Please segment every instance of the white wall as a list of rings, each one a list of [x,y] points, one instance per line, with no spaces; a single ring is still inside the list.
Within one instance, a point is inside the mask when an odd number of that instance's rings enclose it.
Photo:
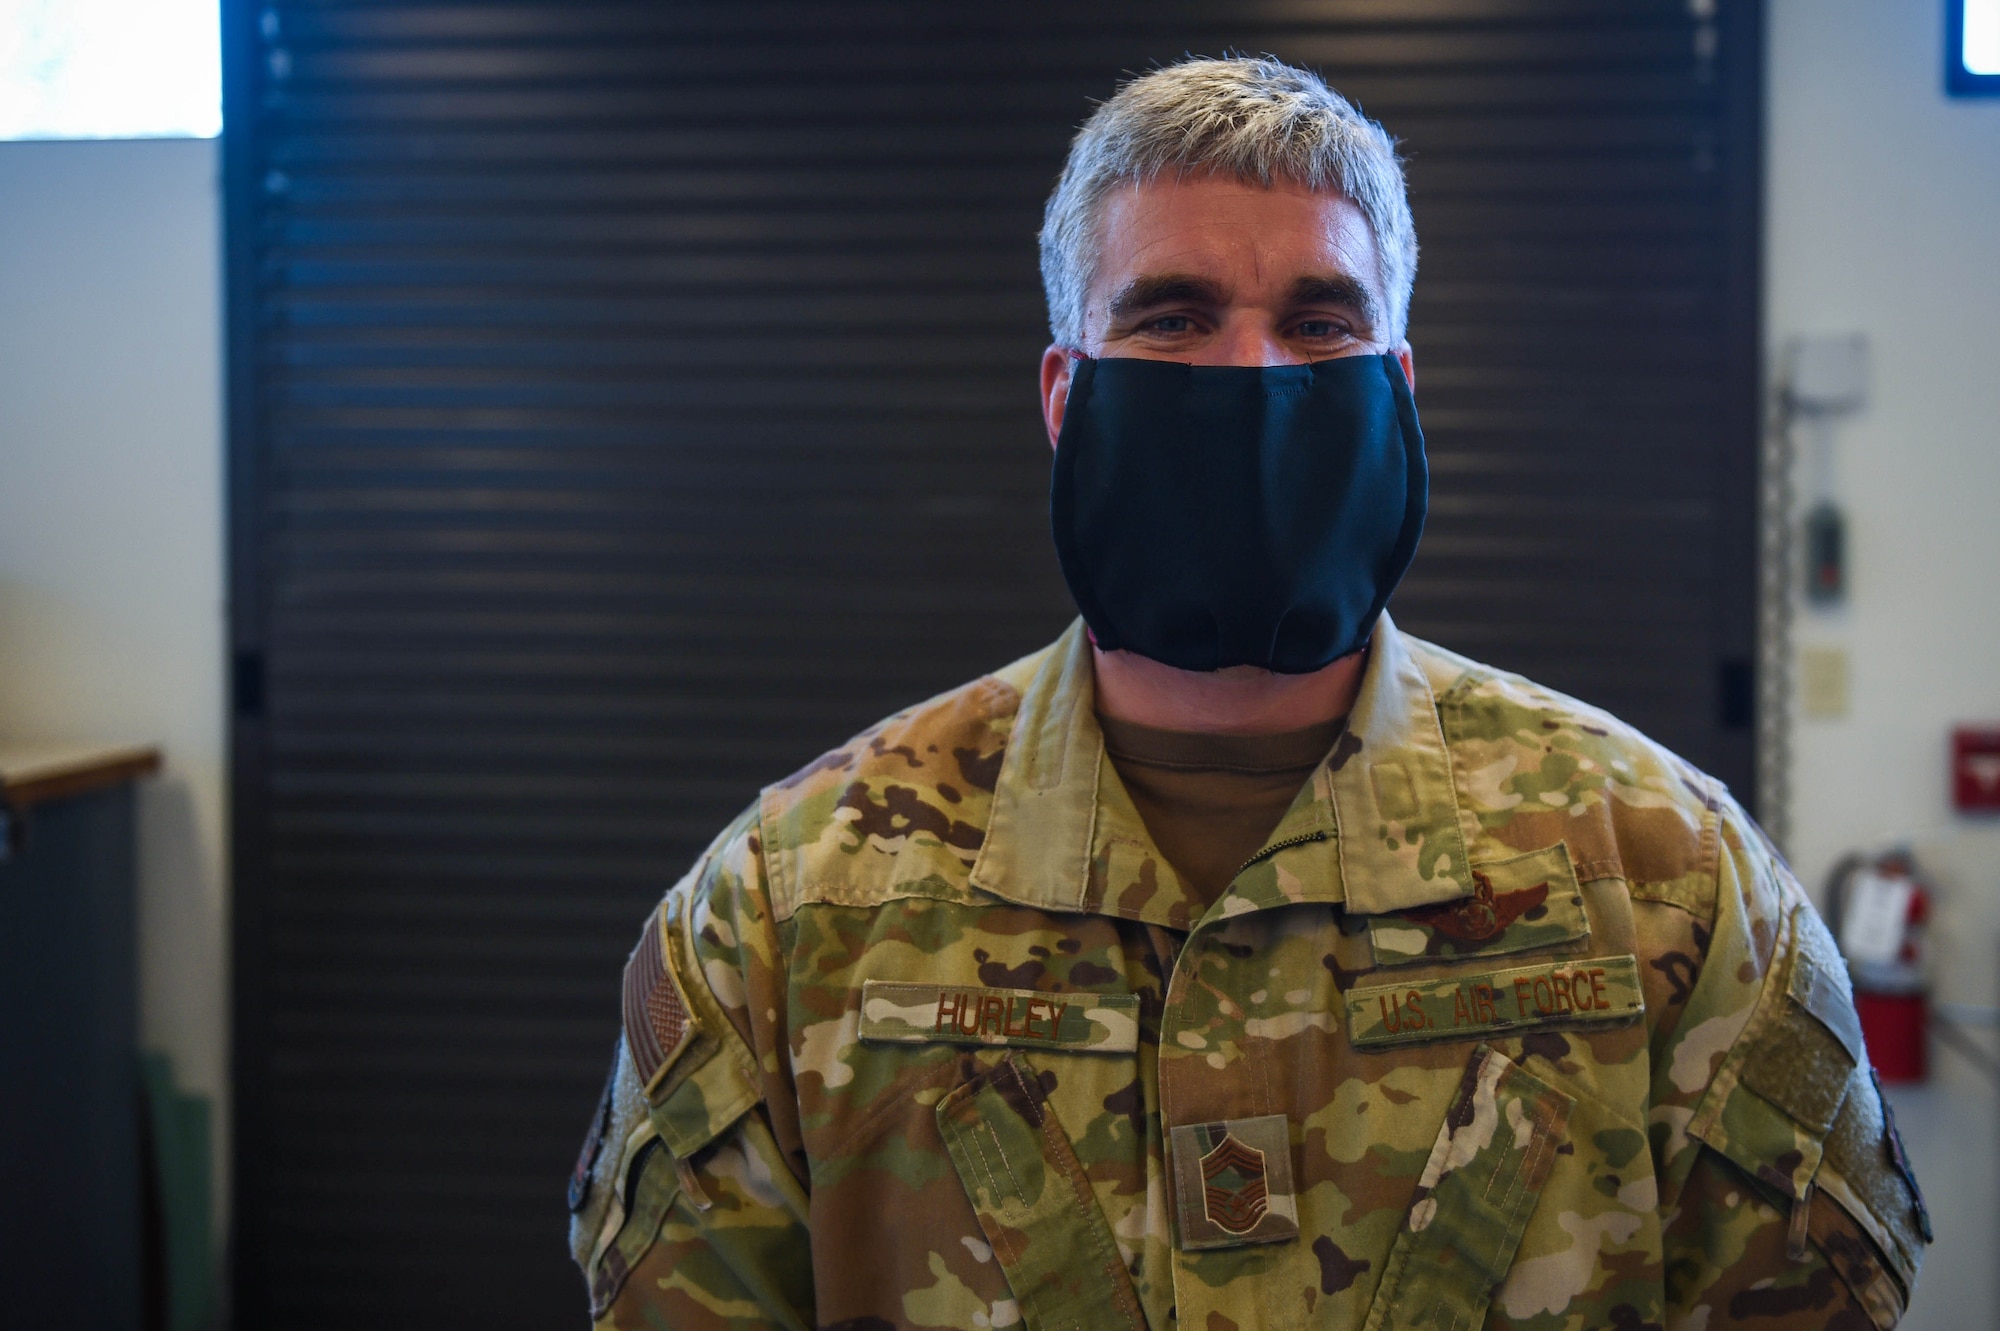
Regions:
[[[142,784],[139,802],[141,1025],[144,1043],[171,1055],[183,1087],[213,1096],[219,1123],[226,1112],[226,1012],[220,262],[218,143],[200,140],[0,142],[0,736],[159,743],[165,771]]]
[[[1910,843],[1943,892],[1940,997],[1988,1007],[2000,1001],[2000,824],[1955,817],[1947,788],[1947,740],[1953,723],[2000,720],[2000,101],[1949,100],[1943,93],[1941,0],[1770,0],[1765,322],[1773,354],[1791,334],[1861,331],[1871,342],[1874,381],[1867,408],[1835,429],[1836,492],[1847,513],[1852,558],[1850,603],[1834,612],[1798,608],[1798,646],[1845,648],[1850,660],[1851,712],[1841,719],[1795,717],[1790,855],[1814,891],[1843,851]],[[1939,1233],[1906,1328],[1993,1326],[2000,1303],[2000,1096],[1950,1052],[1936,1052],[1937,1082],[1894,1097],[1917,1171],[1930,1192]]]

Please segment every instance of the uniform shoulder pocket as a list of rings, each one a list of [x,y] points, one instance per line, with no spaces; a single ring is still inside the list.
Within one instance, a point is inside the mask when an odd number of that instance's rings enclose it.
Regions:
[[[628,1159],[619,1196],[611,1197],[601,1237],[589,1262],[588,1273],[593,1318],[602,1318],[618,1297],[632,1271],[658,1237],[667,1214],[680,1190],[679,1176],[674,1159],[656,1137],[644,1141]]]
[[[754,1056],[723,1013],[696,969],[684,926],[687,894],[675,891],[650,918],[625,970],[623,999],[625,1044],[659,1136],[676,1157],[685,1159],[723,1133],[760,1100]]]
[[[1852,1228],[1843,1233],[1839,1227],[1822,1236],[1816,1206],[1813,1236],[1881,1326],[1892,1326],[1901,1313],[1932,1235],[1928,1212],[1894,1123],[1893,1114],[1871,1069],[1861,1073],[1827,1137],[1822,1165],[1816,1180],[1817,1195],[1837,1202],[1843,1216]],[[1879,1279],[1884,1262],[1896,1281],[1892,1286]],[[1859,1230],[1873,1246],[1862,1245],[1851,1230]]]
[[[628,1170],[638,1146],[656,1135],[649,1122],[647,1108],[622,1042],[614,1050],[610,1073],[570,1179],[568,1190],[572,1256],[588,1279],[594,1256],[623,1219]]]
[[[1801,904],[1790,915],[1773,971],[1742,1032],[1722,1062],[1688,1128],[1690,1134],[1788,1201],[1798,1239],[1810,1238],[1881,1329],[1899,1320],[1929,1239],[1929,1221],[1885,1100],[1866,1060],[1844,961],[1812,906]]]
[[[1400,1331],[1404,1328],[1481,1326],[1496,1287],[1506,1276],[1566,1133],[1575,1098],[1542,1082],[1483,1043],[1475,1050],[1422,1173],[1407,1217],[1390,1250],[1364,1331]]]
[[[1842,959],[1813,908],[1802,904],[1790,915],[1781,952],[1745,1026],[1715,1074],[1688,1128],[1690,1134],[1793,1202],[1804,1196],[1820,1166],[1828,1134],[1839,1118],[1862,1063],[1861,1038]]]

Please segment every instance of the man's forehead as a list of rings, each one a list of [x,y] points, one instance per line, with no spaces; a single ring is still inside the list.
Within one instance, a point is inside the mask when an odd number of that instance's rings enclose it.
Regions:
[[[1183,278],[1213,283],[1233,293],[1248,283],[1267,293],[1312,284],[1354,283],[1371,292],[1380,278],[1373,233],[1358,206],[1335,190],[1320,191],[1286,180],[1266,186],[1229,177],[1203,176],[1125,183],[1106,196],[1095,277],[1100,297],[1122,290],[1136,278]]]

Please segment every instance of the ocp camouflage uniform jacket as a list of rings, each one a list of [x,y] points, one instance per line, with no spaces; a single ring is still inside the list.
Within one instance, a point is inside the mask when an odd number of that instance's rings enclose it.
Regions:
[[[572,1189],[573,1241],[601,1327],[1233,1328],[1891,1326],[1901,1313],[1927,1237],[1919,1198],[1864,1057],[1842,962],[1803,892],[1723,787],[1602,713],[1400,634],[1383,619],[1345,735],[1226,893],[1204,910],[1157,852],[1102,748],[1087,640],[1078,626],[1049,650],[896,716],[768,790],[666,897],[627,965],[624,1043]]]

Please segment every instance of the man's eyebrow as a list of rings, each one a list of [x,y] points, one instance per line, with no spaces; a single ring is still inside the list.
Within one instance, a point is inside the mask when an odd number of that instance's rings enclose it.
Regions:
[[[1227,292],[1220,282],[1189,274],[1155,274],[1136,277],[1113,295],[1108,307],[1113,320],[1123,320],[1164,305],[1183,304],[1214,307],[1227,303]],[[1299,277],[1293,284],[1288,296],[1290,305],[1335,305],[1352,309],[1371,326],[1380,321],[1380,304],[1370,290],[1356,279],[1342,274],[1322,274]]]
[[[1184,274],[1162,274],[1137,277],[1114,294],[1108,307],[1113,319],[1123,319],[1162,305],[1175,303],[1214,306],[1225,304],[1226,294],[1222,285],[1210,279]]]
[[[1339,305],[1352,309],[1372,327],[1379,322],[1379,304],[1371,291],[1353,278],[1338,274],[1300,277],[1293,285],[1290,294],[1290,302],[1294,307],[1304,305]]]

